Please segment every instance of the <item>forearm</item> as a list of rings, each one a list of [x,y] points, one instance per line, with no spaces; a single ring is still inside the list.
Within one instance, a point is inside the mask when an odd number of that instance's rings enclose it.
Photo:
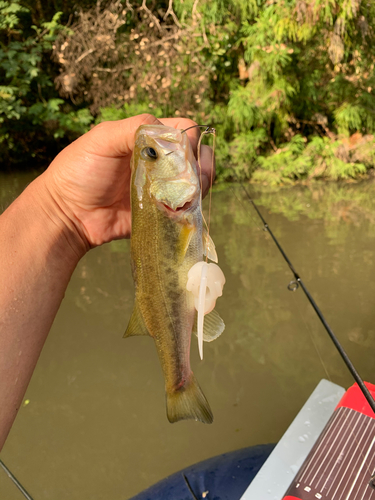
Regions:
[[[42,176],[28,187],[21,195],[0,217],[0,450],[4,442],[15,417],[32,374],[45,340],[62,300],[71,275],[81,256],[85,253],[86,249],[77,237],[76,228],[55,203],[49,193]]]

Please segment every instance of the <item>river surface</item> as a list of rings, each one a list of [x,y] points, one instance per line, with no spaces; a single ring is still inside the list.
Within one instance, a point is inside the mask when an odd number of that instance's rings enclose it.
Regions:
[[[130,241],[117,241],[92,250],[80,262],[72,278],[1,457],[35,500],[125,500],[164,477],[194,463],[221,453],[256,444],[277,442],[318,382],[324,377],[347,388],[353,383],[350,375],[301,290],[292,293],[286,288],[293,276],[238,185],[215,188],[212,198],[211,232],[227,282],[216,307],[227,326],[221,338],[204,346],[204,360],[200,361],[195,337],[192,342],[192,368],[210,403],[215,419],[211,426],[189,420],[170,425],[166,418],[163,380],[153,340],[145,337],[122,338],[132,310],[134,291],[130,270]],[[349,184],[317,184],[275,190],[249,186],[264,216],[364,379],[375,383],[375,220],[374,181]],[[31,179],[31,175],[4,176],[0,176],[0,211],[6,207]],[[22,496],[0,469],[0,500],[22,500]]]

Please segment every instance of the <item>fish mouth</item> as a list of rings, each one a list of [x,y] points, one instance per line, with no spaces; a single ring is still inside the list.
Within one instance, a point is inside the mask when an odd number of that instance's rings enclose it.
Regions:
[[[193,204],[193,202],[192,200],[187,202],[183,205],[174,209],[168,206],[167,204],[163,203],[162,204],[167,210],[173,213],[176,213],[183,212],[191,208]]]

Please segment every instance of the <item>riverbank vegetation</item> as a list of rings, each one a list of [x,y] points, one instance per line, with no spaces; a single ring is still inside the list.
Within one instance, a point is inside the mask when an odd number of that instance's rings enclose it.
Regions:
[[[360,177],[375,166],[375,81],[374,70],[375,4],[367,0],[166,0],[111,0],[107,2],[60,0],[46,1],[12,0],[0,2],[0,149],[2,169],[47,164],[56,153],[73,139],[100,121],[123,118],[140,112],[149,112],[159,116],[188,116],[200,123],[213,125],[217,130],[217,163],[219,180],[230,180],[237,177],[273,185],[311,179],[344,179]]]

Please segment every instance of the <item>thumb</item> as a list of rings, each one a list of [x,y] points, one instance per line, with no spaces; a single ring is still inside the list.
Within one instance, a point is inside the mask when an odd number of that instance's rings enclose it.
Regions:
[[[146,124],[153,125],[163,125],[160,121],[151,114],[143,114],[136,116],[121,120],[102,122],[74,142],[71,146],[77,147],[80,150],[84,149],[87,154],[92,154],[100,156],[116,158],[125,156],[131,154],[134,148],[134,143],[135,133],[139,126]]]

